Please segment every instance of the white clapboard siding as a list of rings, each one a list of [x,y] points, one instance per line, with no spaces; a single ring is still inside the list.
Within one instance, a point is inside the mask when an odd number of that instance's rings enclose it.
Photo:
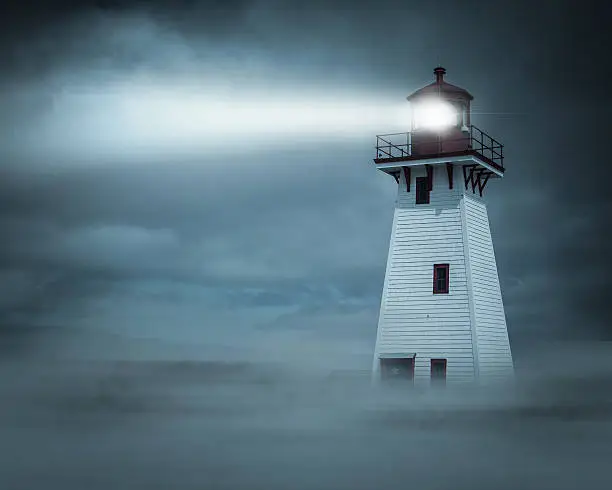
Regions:
[[[470,380],[479,375],[498,376],[512,370],[512,361],[498,276],[485,203],[470,190],[466,191],[460,166],[455,166],[453,189],[449,189],[446,165],[434,166],[433,183],[429,204],[416,204],[416,177],[426,177],[425,167],[412,167],[410,189],[408,193],[403,173],[400,178],[381,304],[374,362],[374,375],[378,374],[380,357],[386,354],[415,355],[415,383],[430,383],[430,362],[433,357],[447,359],[447,382]],[[450,267],[450,283],[449,294],[433,295],[433,266],[437,263],[448,263]]]
[[[449,190],[446,167],[434,167],[433,184],[429,204],[415,205],[416,177],[426,176],[426,169],[415,167],[411,173],[410,193],[406,191],[404,176],[400,179],[380,314],[374,367],[375,371],[379,368],[378,357],[382,354],[415,354],[415,382],[429,383],[431,358],[447,358],[447,380],[460,380],[472,378],[474,373],[472,337],[463,241],[463,231],[460,206],[463,194],[461,186],[455,183],[453,190]],[[434,263],[449,263],[451,291],[449,295],[432,295]]]
[[[496,262],[489,224],[487,211],[485,203],[478,197],[466,194],[464,201],[464,209],[466,233],[469,249],[469,271],[473,292],[473,302],[478,358],[479,376],[486,376],[492,374],[498,374],[500,370],[512,371],[513,365]]]

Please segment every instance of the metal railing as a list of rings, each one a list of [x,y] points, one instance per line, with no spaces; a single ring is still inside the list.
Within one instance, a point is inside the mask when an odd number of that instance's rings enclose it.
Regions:
[[[419,136],[418,142],[412,143],[412,132],[377,135],[376,154],[376,160],[380,163],[387,159],[417,158],[417,154],[413,151],[415,146],[438,144],[438,148],[446,146],[454,149],[447,151],[436,151],[429,156],[442,156],[446,153],[455,153],[463,151],[467,154],[477,154],[504,170],[503,145],[498,141],[475,126],[471,125],[461,138],[446,138],[442,136],[433,137],[430,141]],[[423,157],[423,152],[419,152],[419,157]]]

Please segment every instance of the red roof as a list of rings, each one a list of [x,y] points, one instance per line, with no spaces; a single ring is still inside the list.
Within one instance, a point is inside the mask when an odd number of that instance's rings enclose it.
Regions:
[[[436,76],[436,81],[414,92],[407,97],[409,101],[413,99],[431,95],[435,95],[438,96],[443,95],[451,99],[472,100],[473,96],[466,90],[460,87],[451,84],[443,80],[443,78],[446,71],[443,67],[438,67],[433,71]]]

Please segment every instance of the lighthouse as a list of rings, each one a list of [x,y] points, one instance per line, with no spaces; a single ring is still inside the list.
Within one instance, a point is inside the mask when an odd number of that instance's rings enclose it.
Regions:
[[[505,172],[503,146],[500,142],[471,124],[471,103],[473,96],[466,90],[445,81],[445,68],[437,67],[434,71],[435,81],[406,97],[412,108],[411,131],[377,136],[375,164],[378,169],[394,177],[397,193],[377,331],[373,367],[373,381],[393,380],[398,384],[413,385],[450,384],[463,382],[496,380],[513,375],[513,363],[485,198]]]

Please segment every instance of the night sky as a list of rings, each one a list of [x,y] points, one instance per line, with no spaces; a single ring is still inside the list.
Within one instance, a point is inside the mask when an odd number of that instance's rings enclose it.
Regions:
[[[2,8],[0,36],[0,385],[0,418],[0,488],[406,488],[574,488],[591,484],[605,488],[612,478],[602,470],[612,433],[609,405],[599,397],[612,389],[612,297],[610,290],[612,200],[610,168],[611,7],[607,2],[559,0],[378,2],[156,1],[108,1],[21,2]],[[93,368],[98,360],[193,361],[243,363],[251,374],[275,362],[275,371],[300,377],[342,369],[370,368],[396,193],[395,180],[373,167],[375,135],[408,129],[406,95],[431,82],[435,65],[447,68],[447,80],[474,94],[472,123],[504,143],[506,177],[487,186],[486,197],[516,371],[526,380],[528,404],[558,407],[579,399],[587,408],[578,415],[543,415],[537,420],[513,410],[412,422],[393,428],[357,423],[364,394],[337,410],[313,393],[294,395],[318,407],[316,430],[307,423],[292,395],[273,406],[286,406],[286,419],[262,415],[249,404],[264,397],[247,375],[242,391],[201,395],[228,401],[187,415],[175,406],[174,381],[157,381],[158,373],[113,375],[110,391],[118,399],[138,392],[138,410],[109,405],[92,415],[77,401],[108,388],[106,368]],[[173,400],[162,412],[151,399]],[[232,418],[226,414],[238,405],[244,409]]]

